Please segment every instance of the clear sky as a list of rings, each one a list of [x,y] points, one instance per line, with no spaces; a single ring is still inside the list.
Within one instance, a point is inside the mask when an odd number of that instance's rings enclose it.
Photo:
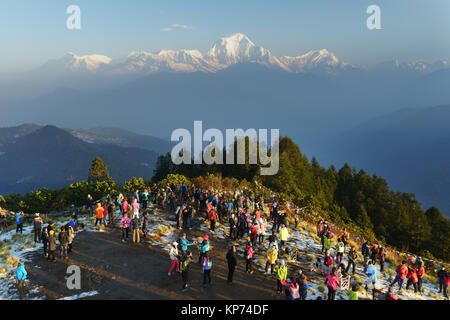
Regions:
[[[244,33],[256,44],[267,48],[275,55],[299,55],[313,49],[325,48],[334,53],[340,58],[354,64],[367,65],[397,58],[403,61],[418,60],[432,61],[438,59],[450,59],[450,1],[446,0],[291,0],[167,0],[161,1],[143,0],[0,0],[0,71],[13,71],[30,69],[50,59],[58,58],[70,51],[80,55],[99,53],[115,58],[123,57],[135,50],[157,51],[161,49],[198,49],[204,53],[218,38],[238,32]],[[81,30],[74,31],[66,29],[66,8],[73,3],[81,8]],[[366,26],[367,7],[373,4],[380,5],[382,30],[368,30]]]

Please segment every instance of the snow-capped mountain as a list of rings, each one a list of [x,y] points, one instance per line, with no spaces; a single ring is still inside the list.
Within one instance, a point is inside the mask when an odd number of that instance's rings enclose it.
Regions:
[[[280,70],[292,73],[309,73],[337,75],[345,71],[362,68],[340,60],[332,53],[325,49],[313,50],[301,55],[276,57],[268,49],[255,45],[245,34],[237,33],[230,36],[221,38],[204,54],[197,50],[164,50],[154,53],[144,51],[132,52],[126,57],[114,61],[106,56],[97,54],[81,56],[69,53],[60,59],[49,61],[41,69],[54,72],[68,71],[107,74],[150,74],[160,72],[202,72],[213,73],[239,63],[254,63],[261,64],[271,69]],[[423,61],[418,61],[407,63],[394,60],[377,65],[373,70],[381,71],[392,70],[408,70],[418,73],[426,73],[448,68],[450,64],[445,60],[440,60],[433,63],[427,63]]]
[[[96,72],[101,68],[111,63],[112,59],[104,55],[96,54],[81,56],[79,56],[71,52],[69,52],[61,58],[56,60],[52,60],[43,65],[41,69],[52,72],[65,72],[69,71],[74,72]]]
[[[322,72],[331,74],[335,74],[355,67],[345,62],[341,61],[332,53],[325,49],[320,50],[316,50],[310,51],[306,54],[294,57],[286,56],[280,57],[280,61],[292,72],[296,73],[309,72]]]
[[[193,72],[199,71],[204,72],[213,72],[217,71],[217,67],[207,62],[199,50],[184,50],[162,50],[157,53],[152,53],[143,51],[130,53],[126,58],[111,65],[107,72],[108,73],[151,73],[164,71]]]
[[[271,54],[270,51],[262,47],[256,45],[246,36],[240,33],[238,33],[231,36],[222,38],[214,43],[213,47],[208,52],[205,58],[209,62],[222,68],[226,68],[228,66],[239,63],[245,63],[249,62],[262,64],[271,67],[279,68],[288,71],[290,71],[280,60]]]
[[[426,62],[421,60],[410,62],[401,62],[397,59],[394,60],[388,61],[375,65],[371,70],[385,71],[400,70],[405,71],[409,71],[419,73],[429,73],[440,70],[449,68],[449,61],[441,59],[431,63]]]

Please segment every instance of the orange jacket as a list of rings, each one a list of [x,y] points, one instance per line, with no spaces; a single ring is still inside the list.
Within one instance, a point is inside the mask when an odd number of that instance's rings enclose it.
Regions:
[[[104,214],[104,209],[102,207],[97,207],[95,210],[96,216],[97,217],[95,218],[102,219]]]

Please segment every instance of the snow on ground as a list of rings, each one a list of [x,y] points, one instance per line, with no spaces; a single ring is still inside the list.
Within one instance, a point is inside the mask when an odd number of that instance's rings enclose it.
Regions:
[[[322,258],[320,241],[317,236],[310,234],[306,229],[296,230],[290,228],[287,246],[295,250],[299,250],[301,261],[290,260],[279,255],[278,259],[286,259],[290,276],[296,275],[300,268],[307,275],[309,286],[307,299],[316,299],[319,295],[326,299],[327,289],[323,282],[325,277],[314,265],[317,256]],[[33,226],[23,228],[23,235],[15,235],[15,230],[8,231],[0,235],[0,244],[8,245],[1,250],[8,251],[8,259],[1,257],[0,262],[0,299],[19,299],[11,265],[12,261],[11,257],[17,257],[22,262],[29,262],[31,253],[42,250],[42,244],[33,245]],[[148,236],[146,242],[150,245],[161,247],[168,252],[172,242],[177,240],[176,231],[176,222],[169,219],[168,214],[162,214],[155,206],[150,205]],[[411,290],[405,290],[406,280],[402,292],[398,295],[400,299],[417,300],[430,300],[443,299],[437,293],[436,284],[424,279],[423,285],[424,295],[416,294]],[[266,228],[265,243],[257,246],[253,261],[255,271],[264,272],[266,259],[267,238],[273,226],[270,222]],[[229,233],[229,228],[227,224],[217,224],[215,232],[211,232],[203,220],[199,227],[203,233],[216,236],[211,238],[211,250],[216,240],[227,241]],[[386,271],[394,268],[386,261],[384,273],[379,275],[376,287],[385,291],[394,278]],[[80,217],[79,221],[85,224],[85,232],[106,232],[103,228],[94,227],[94,219],[87,217]],[[46,299],[39,292],[39,286],[31,288],[27,283],[28,291],[27,299]],[[358,263],[356,277],[364,287],[367,277],[362,270],[362,266]],[[61,298],[65,300],[73,300],[98,294],[96,291],[92,291],[73,296]],[[243,258],[245,243],[245,239],[236,240],[237,248],[237,255]],[[360,299],[371,299],[371,293],[362,289],[358,292]],[[348,299],[347,291],[339,290],[336,295],[337,299]],[[118,209],[115,213],[116,226],[120,223],[121,215]],[[68,220],[55,221],[56,229],[69,221]],[[394,289],[397,293],[398,284]],[[343,263],[347,263],[345,257]],[[330,254],[334,255],[333,249]]]
[[[79,294],[71,296],[58,299],[59,300],[75,300],[87,297],[92,296],[99,294],[99,292],[95,291],[89,291],[91,292],[86,292]]]

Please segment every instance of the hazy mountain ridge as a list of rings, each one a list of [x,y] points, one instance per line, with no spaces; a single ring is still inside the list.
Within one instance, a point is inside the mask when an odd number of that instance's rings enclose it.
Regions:
[[[110,174],[118,183],[122,183],[133,176],[141,176],[152,177],[158,155],[157,153],[139,148],[125,147],[109,144],[89,143],[75,137],[65,130],[50,126],[44,126],[29,133],[10,140],[0,147],[0,193],[23,192],[34,190],[42,187],[55,188],[60,188],[74,182],[86,180],[88,171],[92,161],[96,156],[100,156],[109,168]]]

